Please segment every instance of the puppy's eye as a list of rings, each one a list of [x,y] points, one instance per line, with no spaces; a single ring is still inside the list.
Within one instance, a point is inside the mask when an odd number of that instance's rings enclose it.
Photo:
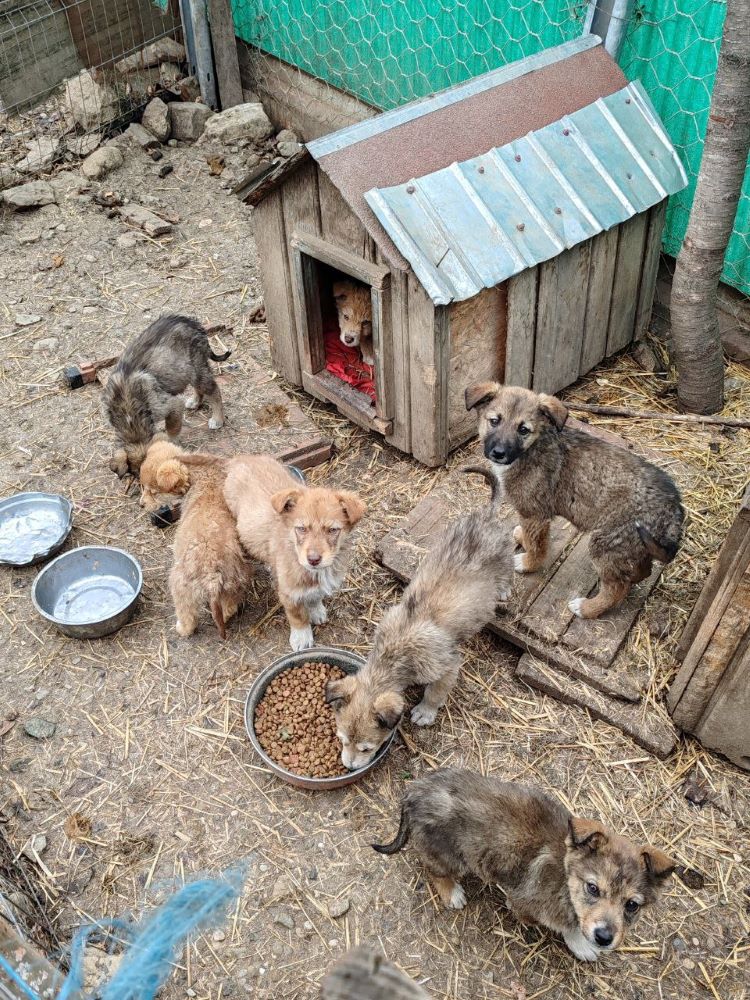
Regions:
[[[600,894],[600,890],[596,883],[592,882],[586,882],[586,889],[589,894],[590,895],[595,898],[598,898]]]
[[[531,429],[523,423],[519,425],[518,431],[521,436],[526,436],[531,433]]]
[[[351,319],[351,314],[347,312],[344,312],[343,314],[343,318],[348,321]]]
[[[338,527],[329,527],[327,530],[329,535],[333,538],[337,537],[340,533],[341,529]]]
[[[640,903],[636,900],[632,899],[626,902],[625,907],[625,912],[630,915],[632,915],[636,913],[640,907]]]
[[[490,426],[494,427],[498,426],[501,422],[501,416],[493,416],[488,418],[488,422]]]
[[[367,744],[360,744],[362,745],[358,745],[357,750],[360,752],[368,752],[372,750],[373,748],[371,745]]]
[[[299,537],[303,537],[308,529],[304,526],[297,525],[295,527],[295,531]]]

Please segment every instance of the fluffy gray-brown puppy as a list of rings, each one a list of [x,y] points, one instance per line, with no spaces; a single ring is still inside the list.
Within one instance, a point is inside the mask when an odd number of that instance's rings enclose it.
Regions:
[[[400,603],[386,612],[376,631],[371,652],[364,667],[357,674],[327,683],[326,700],[335,710],[338,736],[342,743],[342,762],[348,769],[357,769],[368,763],[399,722],[405,706],[403,691],[412,684],[426,685],[422,701],[412,710],[411,720],[418,725],[431,725],[457,680],[461,659],[457,644],[478,632],[494,617],[497,602],[509,599],[512,581],[512,545],[508,529],[497,519],[496,508],[503,494],[496,476],[487,468],[473,467],[463,470],[480,474],[492,485],[492,502],[482,510],[475,511],[454,521],[421,562]]]
[[[654,902],[676,863],[661,850],[614,835],[597,822],[572,816],[559,802],[538,789],[456,768],[440,769],[410,783],[403,800],[400,827],[392,843],[371,845],[382,854],[396,854],[411,839],[430,873],[443,904],[460,910],[467,900],[459,879],[469,874],[504,889],[509,907],[522,922],[541,924],[562,935],[569,949],[578,959],[591,961],[618,947],[641,910]]]
[[[173,314],[159,318],[127,345],[107,383],[104,396],[105,411],[118,439],[118,446],[109,466],[121,477],[129,471],[137,475],[150,442],[163,423],[169,436],[176,436],[181,428],[184,408],[197,409],[205,398],[211,409],[209,427],[214,430],[223,426],[224,414],[221,393],[209,365],[209,360],[224,361],[231,354],[216,355],[211,349],[206,330],[194,319]],[[186,402],[180,395],[189,387],[192,391]]]
[[[662,470],[634,454],[582,432],[563,428],[569,411],[557,397],[493,383],[481,383],[465,389],[466,408],[479,410],[479,433],[486,457],[500,468],[507,499],[521,517],[513,538],[526,550],[514,558],[516,571],[529,574],[541,568],[547,553],[550,523],[555,515],[563,516],[581,531],[590,532],[589,551],[600,578],[598,593],[593,597],[575,596],[568,602],[572,612],[582,618],[596,618],[622,602],[636,583],[650,576],[653,559],[667,563],[674,558],[680,545],[684,515],[679,492],[673,480]]]

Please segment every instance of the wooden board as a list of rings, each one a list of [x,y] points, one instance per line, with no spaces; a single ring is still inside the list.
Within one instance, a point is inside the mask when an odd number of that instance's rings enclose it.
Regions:
[[[615,268],[618,237],[618,229],[616,227],[597,236],[591,241],[587,299],[579,366],[579,375],[585,375],[605,357],[607,349],[607,331]]]
[[[387,438],[388,442],[406,453],[411,453],[411,423],[410,400],[408,286],[406,272],[394,270],[391,275],[391,329],[393,368],[393,402],[391,416],[393,423],[391,434]],[[376,259],[383,262],[378,255]]]
[[[507,306],[506,358],[504,384],[531,388],[533,375],[534,351],[539,268],[535,267],[524,271],[508,281]]]
[[[641,213],[620,226],[618,230],[618,242],[607,337],[607,356],[626,347],[634,337],[636,316],[643,261],[644,250],[649,216],[645,213]]]
[[[583,242],[540,266],[532,387],[534,391],[554,393],[577,380],[580,371],[581,333],[585,322],[590,252],[590,242]]]
[[[409,271],[408,282],[409,316],[410,386],[412,453],[418,460],[429,466],[443,465],[448,453],[448,408],[449,342],[448,312],[445,307],[435,306],[413,273]]]
[[[642,273],[635,319],[634,339],[641,339],[648,331],[656,286],[666,212],[667,199],[650,209],[643,260]]]
[[[208,0],[208,12],[213,54],[219,93],[220,108],[224,110],[244,102],[230,0]]]

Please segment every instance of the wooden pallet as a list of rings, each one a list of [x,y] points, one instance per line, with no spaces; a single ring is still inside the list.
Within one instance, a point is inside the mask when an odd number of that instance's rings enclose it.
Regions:
[[[588,708],[596,716],[618,726],[646,749],[659,756],[666,756],[675,745],[675,733],[666,717],[646,717],[641,702],[648,681],[646,668],[618,662],[618,655],[633,624],[664,567],[657,562],[649,578],[636,586],[623,604],[600,620],[586,621],[575,617],[567,606],[571,596],[590,594],[598,578],[588,555],[588,539],[567,522],[556,518],[551,529],[549,559],[540,573],[515,576],[513,594],[506,608],[499,612],[488,628],[525,651],[518,668],[518,677],[561,700]],[[478,486],[476,479],[456,471],[413,509],[404,521],[380,541],[376,554],[382,564],[403,581],[408,581],[444,526],[455,515],[486,500],[486,488]],[[498,514],[511,531],[518,521],[516,513],[505,504]],[[598,432],[597,436],[624,443],[614,435]]]

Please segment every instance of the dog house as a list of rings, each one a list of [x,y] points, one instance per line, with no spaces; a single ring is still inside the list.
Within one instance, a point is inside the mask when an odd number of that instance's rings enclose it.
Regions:
[[[442,464],[451,450],[475,434],[475,418],[464,409],[465,385],[484,378],[550,392],[559,391],[644,332],[650,316],[667,197],[687,184],[684,170],[642,87],[627,80],[595,36],[586,36],[499,69],[432,97],[383,113],[313,142],[290,161],[277,162],[246,182],[238,193],[253,205],[273,363],[283,376],[429,466]],[[332,282],[351,277],[370,290],[375,363],[371,372],[332,355],[337,338]]]

